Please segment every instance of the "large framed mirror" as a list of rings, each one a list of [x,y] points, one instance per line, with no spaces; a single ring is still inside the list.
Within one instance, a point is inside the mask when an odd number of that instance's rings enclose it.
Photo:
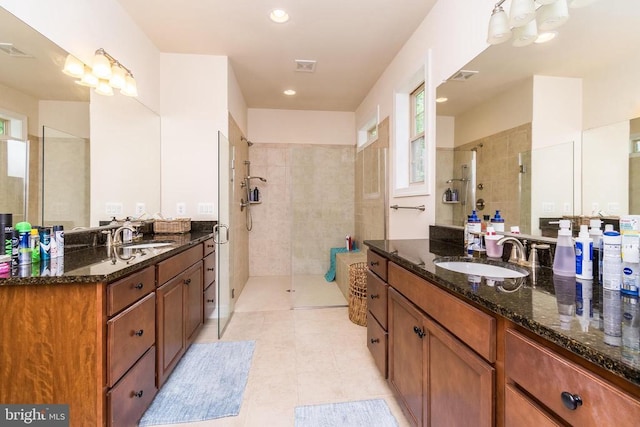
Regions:
[[[570,9],[570,19],[558,29],[556,38],[548,43],[517,48],[508,43],[489,47],[437,88],[437,98],[447,97],[448,101],[437,105],[437,194],[444,194],[456,181],[446,183],[449,179],[476,178],[462,176],[461,166],[454,159],[461,152],[476,149],[478,158],[489,158],[493,162],[489,167],[498,177],[498,184],[489,189],[484,181],[492,179],[480,176],[472,187],[476,194],[469,194],[466,206],[436,202],[436,223],[462,225],[461,219],[477,206],[478,199],[484,198],[486,209],[480,213],[493,215],[496,209],[505,210],[507,224],[520,225],[522,233],[544,235],[544,220],[566,216],[615,216],[638,213],[629,195],[635,172],[631,166],[638,155],[633,153],[632,119],[640,115],[640,83],[629,77],[629,70],[638,69],[640,61],[635,53],[640,45],[640,5],[624,0],[602,0],[578,9]],[[497,159],[508,154],[521,162],[497,163]],[[496,191],[500,194],[508,193],[508,200],[493,196]],[[605,163],[616,166],[616,174],[606,168]],[[522,177],[529,174],[531,189]],[[456,217],[456,209],[464,212]]]
[[[13,213],[13,223],[26,220],[35,225],[63,224],[66,228],[95,226],[113,216],[120,218],[146,213],[150,215],[160,211],[160,117],[136,99],[117,94],[107,97],[95,94],[89,88],[76,84],[73,78],[61,73],[67,52],[0,6],[0,129],[17,128],[17,120],[25,129],[20,137],[0,134],[0,160],[11,164],[11,170],[0,169],[1,212]],[[16,161],[25,163],[17,169]],[[14,160],[8,162],[9,153]]]

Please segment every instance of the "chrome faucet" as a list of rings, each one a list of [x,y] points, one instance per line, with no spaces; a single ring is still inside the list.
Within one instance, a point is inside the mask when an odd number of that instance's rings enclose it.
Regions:
[[[129,226],[122,226],[118,228],[113,232],[113,239],[112,244],[115,246],[123,243],[122,237],[121,236],[123,231],[125,230],[129,230],[133,233],[137,232],[136,231],[134,227]]]
[[[514,237],[508,236],[504,237],[497,241],[497,244],[500,245],[508,241],[512,242],[516,252],[516,257],[515,262],[519,265],[528,267],[531,265],[529,261],[527,261],[524,246],[520,240]],[[511,258],[509,262],[514,262]]]

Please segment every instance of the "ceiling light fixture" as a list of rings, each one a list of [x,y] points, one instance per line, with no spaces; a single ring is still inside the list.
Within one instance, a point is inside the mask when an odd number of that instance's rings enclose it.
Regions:
[[[113,95],[113,89],[119,89],[121,94],[134,97],[138,96],[137,85],[135,80],[131,71],[112,56],[107,53],[103,48],[96,50],[91,69],[75,57],[69,54],[66,59],[63,71],[66,74],[78,78],[77,83],[84,86],[95,88],[96,93],[107,96]]]
[[[284,23],[288,21],[289,20],[289,16],[287,12],[285,10],[281,9],[275,9],[271,11],[269,16],[272,21],[276,23]]]
[[[284,90],[283,93],[288,96],[292,96],[296,94],[296,91],[291,89],[286,89],[288,90]]]
[[[435,102],[438,103],[443,103],[448,101],[448,98],[446,97],[439,97],[435,99]]]
[[[512,44],[517,47],[529,45],[534,42],[542,43],[553,39],[558,33],[549,34],[549,30],[557,29],[569,19],[568,7],[583,7],[597,0],[511,0],[509,15],[506,14],[502,6],[506,0],[499,0],[495,5],[489,21],[487,43],[494,45],[502,43],[510,39],[514,35]]]

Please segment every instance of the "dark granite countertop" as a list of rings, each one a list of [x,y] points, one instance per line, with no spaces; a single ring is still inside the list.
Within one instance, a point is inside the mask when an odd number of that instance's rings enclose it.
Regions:
[[[435,265],[434,260],[440,257],[463,256],[462,246],[423,239],[419,240],[373,240],[364,242],[370,249],[415,274],[438,285],[465,300],[470,301],[523,327],[541,337],[623,378],[636,386],[640,386],[640,354],[622,345],[622,340],[604,334],[603,323],[611,320],[611,314],[621,316],[623,305],[637,303],[634,307],[638,310],[637,299],[621,298],[617,292],[614,298],[603,292],[597,282],[583,281],[581,287],[571,278],[567,281],[558,276],[554,276],[549,268],[536,269],[535,284],[531,274],[525,279],[505,281],[502,287],[483,278],[474,277],[444,269]],[[590,286],[592,293],[592,311],[587,302],[582,310],[581,292],[588,296]],[[566,317],[559,312],[566,309],[575,312]]]
[[[15,285],[51,285],[67,283],[86,283],[109,282],[120,278],[170,257],[212,237],[212,232],[193,231],[190,233],[165,235],[157,234],[131,244],[158,242],[172,242],[168,246],[136,249],[123,246],[118,246],[109,251],[106,246],[96,246],[79,249],[71,248],[65,248],[64,257],[29,265],[12,272],[10,277],[0,278],[0,286]]]

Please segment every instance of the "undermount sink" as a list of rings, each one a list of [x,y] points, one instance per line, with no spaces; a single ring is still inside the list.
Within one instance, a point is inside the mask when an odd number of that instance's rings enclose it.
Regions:
[[[155,248],[167,246],[174,244],[174,242],[148,242],[144,243],[141,243],[129,244],[122,246],[122,248],[137,249]]]
[[[497,279],[516,278],[520,278],[528,276],[529,272],[525,269],[507,264],[503,266],[492,263],[488,263],[472,259],[465,260],[444,258],[439,260],[437,259],[433,262],[437,266],[452,271],[465,274]]]

